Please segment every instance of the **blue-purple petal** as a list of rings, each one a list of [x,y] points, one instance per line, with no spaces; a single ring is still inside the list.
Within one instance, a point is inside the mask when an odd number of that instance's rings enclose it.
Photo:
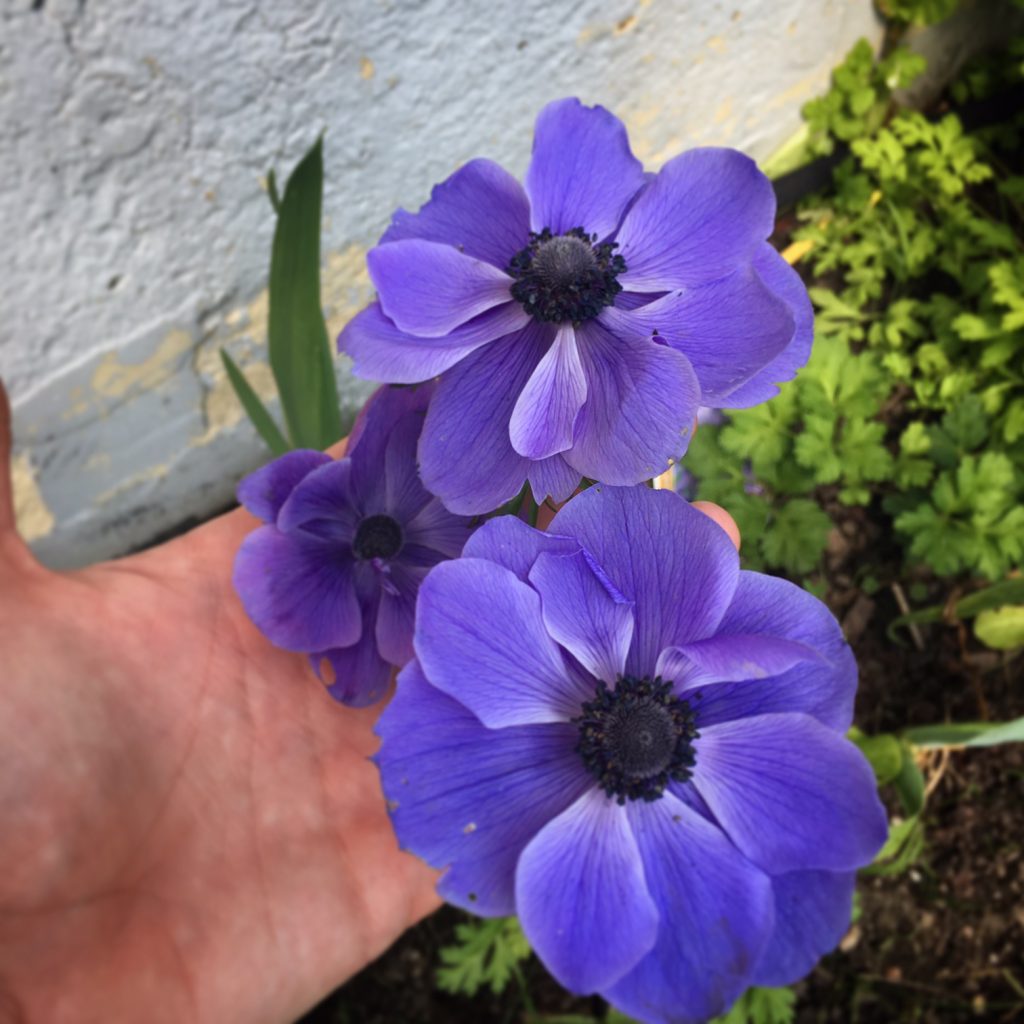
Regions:
[[[529,575],[530,582],[541,597],[543,618],[548,634],[573,655],[592,676],[612,686],[623,673],[634,627],[632,605],[606,587],[595,573],[583,551],[566,555],[540,553]]]
[[[659,656],[656,671],[662,678],[673,681],[677,693],[682,694],[710,683],[757,680],[780,674],[797,664],[810,661],[827,664],[824,658],[814,649],[796,641],[774,636],[751,634],[720,634],[693,643],[666,648]]]
[[[856,872],[797,871],[772,877],[775,906],[775,927],[768,945],[751,978],[751,984],[766,987],[780,987],[790,985],[807,975],[821,957],[835,949],[850,925]]]
[[[435,551],[448,558],[458,557],[472,533],[472,520],[454,515],[448,511],[438,499],[433,498],[405,526],[404,533],[406,545]]]
[[[524,181],[531,205],[531,227],[538,232],[547,227],[556,235],[579,227],[603,240],[616,229],[629,202],[644,185],[643,167],[631,152],[625,128],[617,118],[603,107],[586,107],[576,99],[565,99],[548,104],[539,115],[536,126],[532,159]]]
[[[528,468],[528,479],[534,500],[540,505],[549,499],[557,505],[563,503],[575,492],[581,481],[581,474],[570,466],[561,453],[545,459],[531,462]]]
[[[566,462],[584,476],[613,485],[633,485],[664,472],[670,460],[679,457],[688,447],[700,398],[699,383],[685,356],[640,334],[621,318],[629,315],[610,308],[598,319],[582,324],[576,333],[587,384],[587,398],[576,420],[574,447],[563,454]]]
[[[415,239],[410,239],[377,246],[367,255],[367,265],[383,311],[400,330],[424,337],[440,337],[485,311],[510,301],[511,278],[491,264],[472,258],[447,245]]]
[[[522,852],[516,874],[516,907],[524,933],[543,963],[566,988],[577,993],[590,993],[614,984],[652,948],[658,929],[658,911],[648,892],[638,849],[625,809],[594,788],[539,831]]]
[[[672,292],[660,299],[632,311],[616,311],[617,316],[634,324],[638,332],[657,335],[659,340],[684,354],[694,369],[701,388],[700,403],[706,406],[728,405],[730,395],[776,359],[790,343],[794,332],[794,318],[790,306],[765,285],[752,266],[748,264],[726,277],[700,286]]]
[[[394,826],[402,845],[435,867],[447,869],[437,889],[451,903],[488,917],[515,913],[514,889],[515,869],[521,851],[535,834],[594,784],[572,749],[576,741],[576,728],[564,724],[488,729],[467,709],[429,684],[415,660],[400,673],[396,694],[380,718],[376,730],[384,742],[377,759]]]
[[[591,695],[566,668],[564,658],[545,630],[538,594],[508,570],[488,561],[465,558],[437,565],[420,588],[416,617],[415,651],[430,683],[470,709],[485,725],[497,729],[507,726],[566,721],[578,714],[581,703]]]
[[[357,377],[403,384],[422,382],[436,377],[482,346],[498,338],[520,330],[528,323],[529,317],[518,303],[508,302],[488,310],[460,325],[442,337],[419,337],[400,330],[384,313],[379,304],[375,302],[363,310],[346,325],[338,339],[339,350],[354,360],[353,373]]]
[[[354,537],[360,516],[353,504],[351,480],[352,460],[347,457],[336,461],[328,460],[305,476],[281,506],[278,516],[278,528],[286,533],[302,530],[334,543],[335,547],[348,549]]]
[[[775,199],[771,184],[751,159],[732,149],[703,148],[690,150],[668,161],[631,207],[616,237],[628,269],[618,278],[627,290],[651,292],[698,286],[722,278],[749,263],[774,227]]]
[[[753,266],[768,288],[788,305],[794,319],[794,329],[790,342],[771,363],[731,393],[723,404],[729,408],[748,407],[770,399],[779,393],[778,385],[794,378],[798,370],[806,364],[810,356],[814,332],[814,313],[805,285],[798,274],[769,243],[764,243],[754,257]]]
[[[704,726],[696,743],[696,766],[692,780],[721,826],[745,856],[771,874],[812,869],[846,872],[870,863],[887,836],[887,819],[877,794],[874,775],[865,758],[852,743],[807,715],[786,713],[751,717]]]
[[[837,621],[825,605],[802,588],[784,579],[742,570],[731,604],[718,627],[718,635],[724,638],[747,634],[769,635],[793,640],[818,652],[823,660],[807,660],[768,679],[716,685],[702,690],[701,720],[706,724],[754,715],[793,711],[810,715],[840,733],[845,733],[852,722],[854,697],[857,683],[857,665]]]
[[[446,180],[433,188],[430,200],[415,214],[399,209],[393,216],[391,224],[381,239],[381,244],[415,238],[446,244],[504,270],[512,257],[527,244],[529,232],[529,202],[521,185],[496,163],[485,159],[474,159],[460,168]]]
[[[635,628],[626,671],[641,678],[653,674],[659,654],[664,648],[713,636],[733,597],[739,573],[737,552],[723,530],[672,492],[644,487],[612,488],[596,485],[572,499],[554,518],[550,531],[576,539],[591,555],[625,597],[634,603]]]
[[[273,644],[288,650],[305,652],[352,644],[361,636],[362,620],[354,586],[351,559],[337,552],[333,546],[311,538],[286,534],[271,526],[264,526],[250,533],[242,543],[235,560],[233,582],[249,617]]]
[[[572,325],[561,325],[552,343],[534,370],[520,394],[512,410],[509,431],[513,448],[520,454],[534,460],[542,460],[572,447],[574,428],[580,410],[587,396],[587,384]]]
[[[513,572],[521,581],[527,582],[530,572],[540,553],[570,554],[580,549],[579,543],[574,539],[535,529],[514,516],[506,515],[487,521],[477,529],[467,542],[464,551],[465,557],[484,559],[498,564]]]
[[[249,512],[268,523],[274,523],[282,506],[297,484],[312,471],[330,460],[330,456],[318,451],[301,449],[288,452],[247,476],[240,483],[237,490],[238,500]]]
[[[660,925],[655,946],[620,982],[601,993],[616,1007],[641,1021],[669,1024],[700,1024],[725,1011],[746,987],[773,929],[773,905],[770,880],[736,850],[720,830],[668,793],[654,803],[632,802],[628,813],[639,847],[648,888],[658,909]]]
[[[532,321],[525,329],[474,352],[441,378],[429,409],[419,445],[419,461],[423,482],[451,511],[466,515],[486,513],[509,501],[520,492],[531,463],[513,449],[509,436],[509,421],[515,401],[552,340],[555,329]]]

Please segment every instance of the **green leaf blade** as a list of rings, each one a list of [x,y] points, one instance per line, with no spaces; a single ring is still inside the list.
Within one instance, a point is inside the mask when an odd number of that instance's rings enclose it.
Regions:
[[[324,449],[341,437],[342,425],[332,357],[323,315],[320,292],[320,230],[323,177],[322,139],[318,139],[290,176],[281,197],[271,256],[268,327],[270,363],[280,393],[282,407],[292,443],[297,447]]]
[[[279,456],[289,451],[291,447],[266,408],[240,369],[225,349],[221,349],[221,358],[229,380],[241,404],[255,428],[274,456]]]

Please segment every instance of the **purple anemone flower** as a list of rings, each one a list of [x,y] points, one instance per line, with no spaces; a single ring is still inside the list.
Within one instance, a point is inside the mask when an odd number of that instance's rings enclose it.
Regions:
[[[788,581],[738,569],[738,556],[723,530],[671,492],[597,486],[570,500],[545,535],[508,516],[489,521],[474,534],[460,559],[434,568],[420,589],[414,645],[417,657],[400,673],[397,692],[377,726],[384,743],[376,758],[400,843],[444,872],[437,886],[445,900],[485,916],[517,914],[533,948],[562,985],[577,993],[596,993],[643,1022],[699,1022],[724,1011],[747,986],[793,983],[839,941],[850,919],[854,871],[870,862],[886,837],[886,821],[869,764],[844,735],[851,721],[857,670],[835,620],[821,602]]]
[[[693,149],[669,161],[657,175],[647,175],[630,150],[624,127],[609,111],[568,99],[549,104],[539,116],[525,188],[491,160],[473,160],[435,188],[429,201],[415,215],[400,209],[367,262],[379,299],[356,316],[340,335],[339,347],[353,358],[356,375],[401,384],[441,377],[421,438],[419,455],[424,482],[453,512],[484,513],[513,498],[528,479],[537,500],[565,500],[583,477],[623,486],[655,476],[687,448],[698,406],[745,407],[770,398],[809,358],[813,315],[800,278],[765,240],[774,227],[775,202],[771,184],[750,159],[732,149]]]
[[[237,490],[240,503],[266,523],[245,538],[235,561],[234,584],[249,617],[273,644],[288,650],[308,653],[315,672],[323,679],[323,660],[330,664],[334,679],[327,688],[335,698],[356,707],[373,703],[384,695],[392,666],[402,666],[413,656],[412,633],[417,588],[430,568],[445,559],[458,556],[471,531],[468,520],[450,513],[421,485],[414,456],[432,386],[413,388],[382,387],[367,404],[350,437],[346,457],[336,460],[319,451],[297,450],[284,455],[244,479]]]

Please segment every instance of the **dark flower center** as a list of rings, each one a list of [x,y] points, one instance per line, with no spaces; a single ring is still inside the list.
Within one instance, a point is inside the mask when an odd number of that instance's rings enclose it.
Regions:
[[[596,317],[603,308],[612,304],[616,294],[623,289],[616,278],[627,269],[623,257],[612,254],[618,243],[595,244],[598,236],[588,236],[582,228],[575,228],[557,237],[547,227],[539,233],[530,233],[530,244],[514,256],[507,271],[515,279],[510,294],[537,320],[557,323],[568,322],[579,323]]]
[[[627,799],[653,801],[660,797],[670,781],[684,782],[690,778],[695,761],[693,742],[698,736],[694,715],[688,703],[672,693],[671,684],[660,679],[621,677],[612,691],[602,682],[594,699],[584,704],[580,716],[573,720],[579,731],[577,750],[587,768],[597,779],[602,790],[623,805]]]
[[[400,550],[403,540],[401,527],[394,519],[386,515],[378,514],[366,517],[359,523],[352,546],[354,553],[358,559],[369,560],[376,558],[391,558]]]

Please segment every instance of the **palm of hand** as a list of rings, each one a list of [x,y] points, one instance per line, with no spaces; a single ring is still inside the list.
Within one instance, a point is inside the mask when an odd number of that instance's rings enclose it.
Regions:
[[[431,871],[396,848],[370,755],[377,744],[371,731],[378,709],[351,711],[329,701],[300,657],[273,649],[248,622],[230,586],[230,566],[239,541],[256,522],[243,512],[234,512],[152,552],[69,575],[53,575],[33,562],[12,530],[4,437],[0,437],[0,697],[0,748],[6,752],[0,792],[0,1020],[90,1021],[288,1020],[363,965],[436,904]]]

